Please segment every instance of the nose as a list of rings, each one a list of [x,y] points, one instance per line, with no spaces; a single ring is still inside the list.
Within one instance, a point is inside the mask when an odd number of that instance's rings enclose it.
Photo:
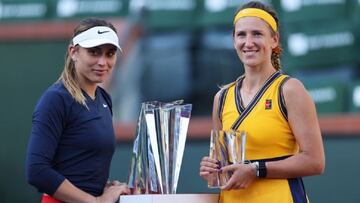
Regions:
[[[99,58],[98,60],[98,64],[102,66],[104,66],[106,64],[106,60],[107,60],[105,55],[103,53]]]
[[[245,40],[245,45],[246,47],[250,47],[253,46],[254,42],[252,36],[250,36],[248,35]]]

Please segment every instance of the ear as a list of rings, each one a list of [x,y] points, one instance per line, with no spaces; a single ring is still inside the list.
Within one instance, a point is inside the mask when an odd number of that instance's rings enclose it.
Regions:
[[[272,44],[271,48],[273,49],[279,46],[279,43],[280,37],[278,32],[276,32],[274,36],[272,38]]]
[[[76,61],[77,55],[77,51],[78,51],[77,47],[71,44],[68,46],[68,52],[73,61]]]

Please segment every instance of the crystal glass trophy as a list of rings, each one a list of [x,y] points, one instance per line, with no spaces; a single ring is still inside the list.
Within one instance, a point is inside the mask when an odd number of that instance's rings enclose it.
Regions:
[[[241,163],[245,163],[245,153],[246,135],[245,131],[238,132],[231,130],[212,130],[210,140],[210,147],[209,158],[215,159],[219,161],[221,167],[232,164]],[[210,175],[208,179],[208,188],[217,188],[225,185],[230,178],[232,174],[230,172],[226,173],[221,173],[215,172]]]
[[[185,145],[188,126],[191,114],[192,104],[185,104],[181,101],[176,101],[169,103],[165,103],[154,101],[143,103],[138,121],[137,129],[133,147],[133,152],[128,184],[135,194],[149,194],[153,193],[164,194],[175,194],[177,187],[182,161]]]

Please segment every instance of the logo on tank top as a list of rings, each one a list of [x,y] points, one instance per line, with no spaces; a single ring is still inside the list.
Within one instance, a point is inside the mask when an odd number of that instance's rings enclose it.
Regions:
[[[272,108],[272,100],[270,99],[266,99],[265,106],[265,110],[271,110]]]

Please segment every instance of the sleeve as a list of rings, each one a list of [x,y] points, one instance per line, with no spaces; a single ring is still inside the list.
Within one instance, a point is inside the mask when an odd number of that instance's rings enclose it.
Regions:
[[[27,181],[41,192],[42,192],[52,195],[66,178],[60,174],[52,168],[52,164],[63,129],[65,125],[65,103],[60,94],[55,91],[48,91],[41,97],[34,111],[33,115],[31,135],[30,136],[28,145],[26,161],[26,173]]]

